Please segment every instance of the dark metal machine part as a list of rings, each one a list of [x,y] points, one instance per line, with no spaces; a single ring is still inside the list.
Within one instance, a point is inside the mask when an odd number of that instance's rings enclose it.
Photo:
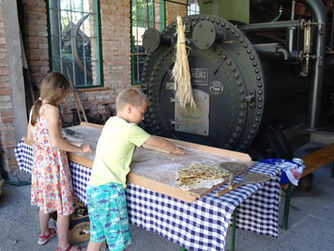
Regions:
[[[198,143],[242,151],[246,150],[253,140],[260,126],[263,114],[265,95],[264,84],[264,75],[261,62],[256,51],[245,35],[231,23],[219,17],[208,15],[195,15],[182,18],[185,26],[185,33],[189,50],[189,65],[192,79],[193,89],[200,93],[206,93],[210,100],[201,99],[203,106],[209,105],[208,132],[203,131],[201,124],[197,120],[207,120],[205,113],[194,116],[194,110],[189,110],[188,114],[177,115],[178,105],[175,99],[175,92],[171,73],[174,63],[174,47],[172,43],[158,42],[156,32],[150,31],[148,35],[144,37],[144,44],[149,44],[151,53],[147,57],[144,67],[143,78],[143,89],[147,94],[150,105],[145,116],[145,124],[151,133]],[[160,35],[162,41],[171,41],[176,32],[176,24],[172,22]],[[155,38],[149,42],[145,39],[153,36]],[[195,92],[195,99],[199,99]]]
[[[296,139],[301,133],[298,128],[308,128],[309,132],[322,128],[333,128],[334,118],[334,80],[332,72],[334,64],[333,41],[334,27],[333,0],[280,0],[250,0],[250,5],[243,8],[236,8],[237,2],[215,0],[213,1],[201,1],[201,14],[183,18],[185,28],[186,44],[189,49],[189,63],[195,100],[198,105],[198,110],[190,109],[181,109],[175,98],[175,92],[171,74],[174,62],[176,34],[176,24],[172,23],[162,32],[151,30],[144,39],[144,46],[149,54],[144,67],[142,88],[147,93],[150,103],[145,119],[146,128],[152,133],[197,143],[248,152],[256,159],[279,157],[289,159],[292,155],[292,147],[298,147]],[[289,129],[296,130],[296,137],[289,133],[291,139],[287,139],[281,130]],[[210,13],[229,17],[229,22]]]

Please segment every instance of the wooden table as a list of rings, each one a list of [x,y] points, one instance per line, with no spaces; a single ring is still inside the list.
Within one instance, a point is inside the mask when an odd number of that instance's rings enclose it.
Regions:
[[[221,197],[217,198],[215,194],[220,188],[198,198],[190,194],[183,195],[179,198],[175,198],[175,192],[180,193],[179,189],[174,187],[170,184],[163,183],[161,179],[152,181],[150,177],[146,177],[139,173],[133,172],[129,174],[129,182],[127,188],[127,199],[130,223],[149,231],[153,231],[184,248],[195,250],[224,250],[227,230],[231,222],[233,212],[236,212],[235,223],[236,227],[261,234],[270,235],[274,237],[278,236],[279,169],[273,165],[257,163],[250,170],[269,174],[273,178],[264,184],[249,184],[241,187]],[[69,154],[74,189],[77,197],[86,205],[86,197],[85,190],[91,173],[92,157],[75,154]],[[15,150],[19,165],[22,170],[31,171],[32,161],[32,147],[20,141]],[[201,152],[207,156],[214,154],[213,160],[221,152],[227,153],[225,150],[207,147],[189,143],[177,141],[177,144],[183,144],[188,147],[201,147],[193,150]],[[248,156],[238,153],[232,152],[232,156],[226,158],[230,160],[239,156]],[[93,133],[88,133],[85,141],[90,141]],[[140,161],[133,166],[142,166],[146,161]],[[161,164],[156,161],[156,169]],[[91,127],[83,124],[86,130]],[[155,157],[164,155],[154,153]],[[216,152],[208,154],[212,149]],[[186,202],[187,198],[193,201]],[[68,128],[76,131],[74,127]]]

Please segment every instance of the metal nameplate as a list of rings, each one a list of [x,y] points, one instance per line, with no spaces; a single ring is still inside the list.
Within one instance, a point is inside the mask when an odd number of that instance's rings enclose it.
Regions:
[[[191,79],[192,85],[199,86],[208,86],[208,68],[192,68],[190,69],[191,73]]]
[[[196,105],[196,108],[187,107],[185,108],[181,107],[178,101],[176,99],[175,106],[175,121],[171,122],[175,125],[175,131],[195,134],[199,135],[208,136],[209,134],[209,114],[210,96],[205,92],[197,89],[193,89],[193,94]]]

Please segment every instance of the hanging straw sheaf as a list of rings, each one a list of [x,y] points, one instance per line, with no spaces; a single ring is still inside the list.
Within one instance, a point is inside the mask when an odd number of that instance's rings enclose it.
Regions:
[[[176,98],[179,102],[182,107],[196,107],[196,104],[194,100],[193,95],[191,83],[191,79],[189,67],[187,51],[186,52],[185,37],[184,30],[182,20],[180,16],[177,16],[177,33],[176,52],[175,63],[172,72],[172,76],[174,80],[174,83],[176,91]]]

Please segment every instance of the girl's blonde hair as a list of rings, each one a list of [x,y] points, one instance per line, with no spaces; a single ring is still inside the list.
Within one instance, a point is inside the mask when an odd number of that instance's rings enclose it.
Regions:
[[[35,125],[37,120],[39,117],[39,111],[41,106],[44,99],[47,100],[48,104],[52,105],[57,106],[62,99],[69,93],[70,89],[70,85],[65,76],[60,73],[56,72],[52,72],[47,74],[43,80],[42,79],[40,90],[40,98],[36,100],[33,106],[31,118],[31,125]]]

